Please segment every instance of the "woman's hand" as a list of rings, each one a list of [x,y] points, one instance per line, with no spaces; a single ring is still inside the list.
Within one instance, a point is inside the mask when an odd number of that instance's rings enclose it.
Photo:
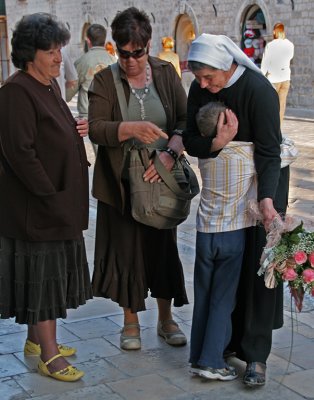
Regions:
[[[88,135],[89,127],[88,120],[85,118],[81,117],[77,117],[75,118],[76,122],[76,128],[80,136],[80,137],[84,137]]]
[[[273,205],[273,200],[270,198],[263,198],[259,203],[259,208],[263,216],[263,224],[266,231],[268,233],[269,229],[271,223],[275,217],[280,218],[279,214],[278,214]]]
[[[150,160],[150,164],[143,176],[144,181],[148,181],[151,183],[158,181],[161,182],[162,180],[155,168],[154,163],[153,165],[153,160]],[[159,157],[165,168],[170,172],[175,162],[171,155],[165,152],[159,152]]]
[[[211,151],[213,152],[217,151],[221,149],[226,145],[234,138],[237,133],[238,129],[238,121],[236,116],[231,110],[227,109],[225,113],[221,112],[218,120],[217,129],[217,133],[216,137],[212,140]]]
[[[152,123],[148,121],[126,121],[128,122],[123,122],[119,125],[118,136],[120,142],[133,138],[138,140],[144,144],[151,144],[157,140],[161,137],[167,139],[169,138],[166,133],[162,131],[159,127]]]

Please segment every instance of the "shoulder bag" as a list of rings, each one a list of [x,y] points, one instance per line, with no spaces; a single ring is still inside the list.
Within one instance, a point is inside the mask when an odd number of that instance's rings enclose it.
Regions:
[[[174,166],[170,172],[165,168],[159,157],[160,151],[139,146],[128,144],[127,150],[130,156],[124,158],[130,161],[128,166],[131,201],[131,213],[134,219],[143,224],[151,226],[158,229],[170,229],[175,227],[184,221],[189,216],[191,200],[199,193],[199,187],[196,175],[186,159],[183,155],[176,160]],[[112,64],[111,68],[113,75],[123,120],[128,120],[127,106],[121,79],[119,73],[119,68],[118,64]],[[155,167],[162,181],[152,183],[143,181],[143,174],[148,167],[150,159],[153,159]]]

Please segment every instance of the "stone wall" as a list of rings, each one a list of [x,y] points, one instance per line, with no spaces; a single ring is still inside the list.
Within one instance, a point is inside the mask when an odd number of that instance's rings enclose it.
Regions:
[[[181,16],[185,14],[189,17],[193,25],[196,36],[204,32],[216,34],[225,34],[231,37],[236,43],[240,44],[243,21],[247,11],[254,3],[262,9],[266,22],[266,39],[271,41],[273,25],[280,20],[286,25],[287,37],[295,44],[295,55],[292,65],[291,89],[289,93],[287,105],[291,107],[314,109],[314,0],[300,0],[296,1],[282,0],[224,0],[213,2],[202,0],[147,0],[141,1],[113,0],[6,0],[6,9],[9,39],[16,21],[24,14],[41,11],[54,13],[70,27],[72,37],[71,42],[70,53],[73,59],[77,58],[83,50],[83,42],[82,35],[84,24],[93,23],[99,23],[108,28],[108,41],[111,37],[110,24],[117,11],[122,10],[132,5],[145,10],[151,18],[153,28],[152,55],[157,54],[161,48],[161,36],[170,35],[176,37],[178,22]],[[188,88],[191,78],[191,73],[183,73],[183,82]]]

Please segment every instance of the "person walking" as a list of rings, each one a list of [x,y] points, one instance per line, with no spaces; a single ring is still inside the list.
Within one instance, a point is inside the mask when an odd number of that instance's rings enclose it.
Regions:
[[[77,72],[73,62],[70,57],[68,53],[68,46],[62,47],[61,51],[62,57],[62,61],[60,69],[60,75],[56,79],[60,87],[62,98],[67,102],[69,102],[77,91],[78,79]]]
[[[116,62],[115,58],[111,55],[108,52],[105,48],[106,35],[107,33],[105,27],[99,24],[91,24],[87,30],[86,35],[86,42],[89,50],[74,62],[74,63],[78,76],[78,96],[77,105],[78,113],[80,118],[88,118],[88,108],[89,104],[88,95],[88,90],[95,73]],[[92,143],[95,156],[97,151],[97,146]]]
[[[287,97],[290,87],[291,73],[290,64],[294,54],[294,44],[286,38],[286,36],[284,24],[279,22],[274,25],[273,32],[273,40],[266,45],[263,55],[261,65],[261,69],[263,73],[273,85],[278,93],[280,105],[280,120],[281,126],[285,113]]]
[[[88,51],[79,57],[74,63],[78,76],[78,100],[77,107],[79,115],[88,118],[88,90],[95,73],[107,67],[107,66],[117,61],[111,56],[105,48],[106,35],[106,31],[105,27],[99,24],[91,24],[87,30],[86,35],[86,40],[88,48]]]

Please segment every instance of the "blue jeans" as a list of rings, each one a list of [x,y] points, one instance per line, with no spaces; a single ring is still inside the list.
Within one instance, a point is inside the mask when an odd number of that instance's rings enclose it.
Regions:
[[[196,255],[194,275],[194,304],[191,335],[190,363],[213,368],[225,368],[225,363],[223,356],[223,351],[228,344],[231,338],[232,329],[231,322],[231,314],[235,306],[236,293],[240,275],[245,243],[245,229],[241,229],[236,231],[217,233],[207,233],[197,232],[196,245]]]

